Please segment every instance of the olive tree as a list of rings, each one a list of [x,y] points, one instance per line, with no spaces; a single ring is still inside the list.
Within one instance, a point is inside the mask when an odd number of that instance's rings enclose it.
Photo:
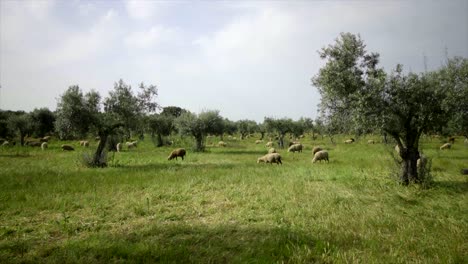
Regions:
[[[264,122],[265,126],[268,131],[273,133],[277,133],[279,140],[278,144],[280,148],[284,148],[284,137],[287,133],[291,132],[294,125],[292,119],[286,118],[277,119],[268,117],[265,117]]]
[[[32,120],[30,115],[26,113],[23,113],[19,114],[11,115],[8,119],[8,125],[11,130],[11,131],[15,131],[19,134],[21,147],[22,146],[24,146],[24,140],[27,134],[29,134],[32,130]]]
[[[412,182],[419,183],[423,181],[423,175],[419,175],[415,165],[420,156],[419,147],[419,141],[421,134],[445,123],[450,112],[444,105],[449,87],[440,85],[440,80],[432,73],[425,74],[403,73],[402,66],[398,64],[394,71],[388,75],[382,69],[378,68],[379,54],[366,52],[364,43],[359,36],[348,33],[343,33],[337,38],[335,43],[319,51],[320,57],[326,61],[325,65],[320,69],[318,74],[312,78],[313,85],[318,88],[321,95],[321,106],[323,111],[328,111],[332,116],[345,117],[358,126],[377,127],[392,137],[400,148],[401,165],[400,180],[404,185]]]

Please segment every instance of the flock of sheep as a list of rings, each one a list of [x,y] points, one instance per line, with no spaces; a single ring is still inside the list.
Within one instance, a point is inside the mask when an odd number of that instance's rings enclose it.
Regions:
[[[273,146],[275,144],[270,140],[265,145],[268,149],[268,153],[265,155],[257,159],[257,163],[266,163],[282,165],[282,158]],[[314,163],[318,161],[325,161],[329,162],[329,153],[321,147],[317,146],[312,149],[313,160],[311,161]],[[49,135],[38,140],[26,141],[24,145],[35,147],[39,147],[43,150],[48,149],[48,141],[51,139]],[[177,159],[179,157],[183,160],[187,153],[184,148],[177,148],[172,151],[168,157],[168,160]],[[129,141],[131,142],[119,143],[116,146],[116,152],[122,152],[123,148],[132,149],[137,147],[138,141]],[[287,152],[303,152],[304,146],[297,140],[290,143]],[[440,150],[450,149],[456,138],[450,137],[449,142],[440,146]],[[76,149],[73,146],[68,144],[64,144],[60,147],[65,151],[72,151]],[[427,159],[423,154],[417,162],[419,167],[427,161]],[[79,141],[79,145],[83,147],[90,147],[90,142],[86,140]],[[352,138],[344,140],[344,144],[351,144],[356,141]],[[228,145],[223,141],[219,141],[217,145],[221,147],[225,147]],[[11,145],[9,141],[4,141],[1,146],[6,146]],[[367,144],[375,144],[375,140],[368,140]],[[397,144],[395,148],[396,153],[401,153]],[[263,143],[263,140],[256,140],[255,144]],[[100,138],[96,138],[97,141]]]

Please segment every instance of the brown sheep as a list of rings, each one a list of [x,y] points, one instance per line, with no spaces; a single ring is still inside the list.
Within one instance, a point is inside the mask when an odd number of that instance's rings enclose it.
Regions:
[[[296,151],[301,152],[302,152],[303,146],[302,144],[295,144],[291,146],[290,146],[287,151],[290,152],[291,152],[295,153]]]
[[[71,145],[63,144],[61,147],[63,151],[74,151],[74,149]]]
[[[316,152],[323,150],[321,147],[317,146],[314,147],[312,153],[313,151],[313,155],[315,155]]]
[[[275,163],[278,165],[282,164],[281,158],[280,154],[276,153],[269,153],[271,154],[266,154],[266,155],[257,159],[257,163],[262,163],[260,162],[269,163],[271,164]]]
[[[325,160],[328,162],[329,162],[329,156],[327,151],[322,150],[315,153],[314,157],[312,161],[314,164],[317,160],[318,161],[322,162],[320,161]]]
[[[173,150],[169,156],[168,155],[168,160],[171,160],[175,158],[177,161],[177,157],[181,157],[183,161],[184,159],[185,154],[186,156],[186,150],[183,148],[178,148],[174,150]]]

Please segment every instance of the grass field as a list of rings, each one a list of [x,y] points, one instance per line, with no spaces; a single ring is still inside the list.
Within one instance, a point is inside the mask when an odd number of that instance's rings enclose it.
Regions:
[[[332,145],[328,139],[302,140],[307,149],[302,153],[293,154],[278,150],[283,157],[283,166],[256,163],[256,159],[266,152],[265,145],[254,145],[255,138],[242,141],[226,140],[228,147],[209,147],[206,153],[194,153],[189,150],[185,161],[166,161],[172,147],[155,148],[150,140],[143,141],[137,149],[110,155],[110,167],[103,169],[89,169],[81,164],[84,153],[81,147],[76,152],[62,152],[59,147],[64,142],[52,141],[46,151],[35,148],[1,148],[0,153],[0,263],[145,263],[347,263],[468,263],[468,176],[460,174],[460,169],[468,166],[468,148],[459,140],[450,151],[439,151],[440,141],[426,141],[423,145],[424,153],[432,159],[433,186],[426,189],[416,186],[403,187],[391,179],[391,171],[395,171],[395,165],[391,156],[392,146],[382,144],[368,145],[364,138],[351,145],[342,144],[342,138],[337,139],[338,144]],[[311,164],[313,145],[322,145],[330,152],[330,163]]]

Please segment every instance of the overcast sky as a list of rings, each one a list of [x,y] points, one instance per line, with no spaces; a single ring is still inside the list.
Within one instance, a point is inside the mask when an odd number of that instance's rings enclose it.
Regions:
[[[258,1],[251,2],[227,1],[204,1],[157,2],[151,1],[20,1],[0,0],[0,109],[31,111],[35,108],[46,107],[55,110],[58,97],[71,85],[79,85],[84,92],[94,89],[106,97],[116,81],[122,79],[136,89],[140,82],[157,85],[159,93],[157,101],[163,106],[175,105],[196,112],[206,109],[219,109],[222,115],[232,120],[247,119],[262,121],[265,116],[298,118],[303,116],[315,118],[320,97],[310,80],[323,64],[316,51],[334,41],[341,32],[359,33],[367,45],[367,50],[381,53],[381,64],[388,72],[399,62],[407,69],[416,72],[424,71],[424,55],[429,69],[437,69],[448,55],[468,57],[468,0],[462,1]]]

